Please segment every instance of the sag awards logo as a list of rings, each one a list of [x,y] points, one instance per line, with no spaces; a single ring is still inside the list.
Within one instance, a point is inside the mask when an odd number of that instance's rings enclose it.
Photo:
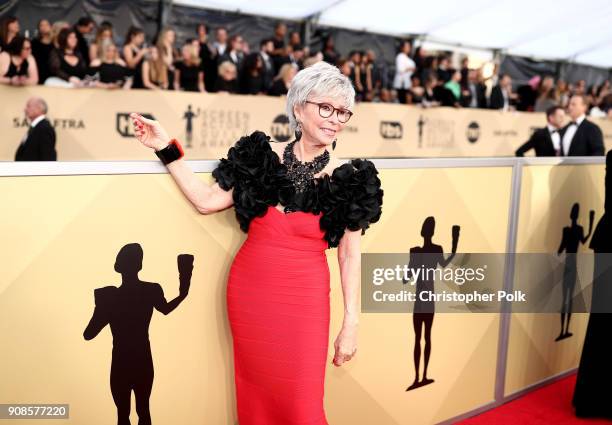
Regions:
[[[123,137],[135,137],[133,130],[130,117],[129,118],[130,113],[116,113],[116,131]],[[149,113],[138,113],[146,118],[150,119],[155,120],[154,116]]]
[[[80,130],[85,129],[85,124],[84,120],[76,118],[49,118],[49,121],[54,128],[58,130]],[[30,124],[26,118],[13,117],[13,128],[28,128]]]
[[[241,137],[248,133],[250,127],[251,116],[246,110],[242,110],[230,108],[225,109],[205,107],[201,108],[188,105],[182,117],[185,127],[185,136],[187,141],[193,139],[194,143],[199,143],[199,146],[207,148],[226,147],[231,146]]]
[[[379,128],[381,137],[385,139],[401,139],[403,136],[403,128],[401,123],[396,121],[381,121]]]
[[[510,139],[517,137],[518,137],[518,132],[514,129],[497,129],[493,131],[493,137],[497,138]]]
[[[474,121],[473,121],[469,123],[469,124],[466,131],[467,139],[470,143],[476,143],[478,140],[480,136],[480,127],[478,123]]]
[[[186,148],[192,148],[193,134],[193,125],[194,119],[200,115],[200,111],[199,107],[195,112],[190,103],[187,108],[182,117],[185,122],[185,134]]]
[[[418,136],[417,140],[418,148],[432,148],[436,149],[445,148],[453,148],[455,145],[455,122],[438,118],[425,118],[422,114],[417,121]]]

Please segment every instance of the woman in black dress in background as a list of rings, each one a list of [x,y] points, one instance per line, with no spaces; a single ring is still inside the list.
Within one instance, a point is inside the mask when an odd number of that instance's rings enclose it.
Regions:
[[[76,33],[73,29],[63,28],[58,35],[58,43],[59,47],[51,52],[49,60],[49,68],[51,75],[65,81],[70,83],[73,87],[78,87],[82,85],[82,81],[85,76],[87,71],[87,67],[85,62],[78,51],[77,46],[77,38]]]
[[[287,95],[290,86],[293,79],[297,73],[297,67],[291,63],[287,63],[282,65],[278,74],[268,91],[268,94],[272,96],[280,96]]]
[[[612,358],[612,351],[610,347],[610,338],[612,330],[612,277],[612,221],[610,216],[612,212],[612,151],[608,151],[606,159],[605,194],[604,214],[598,223],[590,243],[590,247],[595,253],[592,305],[575,387],[573,402],[578,417],[601,417],[612,418],[612,403],[610,403],[609,386],[612,381],[612,366],[609,362]]]
[[[38,80],[38,73],[35,59],[31,54],[31,44],[30,40],[18,34],[11,41],[4,52],[0,52],[0,83],[18,86],[31,85],[37,84]]]
[[[263,94],[265,91],[263,70],[263,62],[259,53],[255,52],[256,53],[251,53],[244,58],[243,71],[240,80],[240,92],[243,94]]]
[[[216,92],[238,93],[239,89],[239,84],[237,76],[237,68],[232,62],[228,61],[223,61],[218,67],[218,77],[215,83],[214,90]]]
[[[37,64],[39,79],[38,84],[44,84],[44,81],[50,76],[49,65],[49,57],[51,52],[54,48],[52,41],[51,24],[47,19],[42,19],[38,21],[37,30],[37,36],[31,40],[32,48],[32,54],[34,57]]]
[[[145,35],[142,29],[131,25],[125,39],[125,44],[123,48],[123,56],[127,67],[130,71],[133,78],[132,84],[132,88],[144,88],[142,73],[142,66],[146,55],[151,51],[147,48],[142,48],[145,41]]]
[[[130,88],[131,83],[128,77],[129,72],[124,61],[119,58],[117,46],[110,40],[106,40],[100,45],[102,59],[96,59],[91,62],[88,72],[89,75],[97,75],[96,87],[105,88]]]
[[[182,57],[182,61],[176,61],[174,73],[174,89],[195,92],[205,92],[204,81],[204,74],[198,52],[193,43],[187,43],[181,48]]]

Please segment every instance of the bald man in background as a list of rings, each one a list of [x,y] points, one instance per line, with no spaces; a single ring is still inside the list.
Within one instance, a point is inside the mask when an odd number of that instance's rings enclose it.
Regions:
[[[27,102],[24,110],[26,117],[30,123],[27,134],[23,138],[16,152],[15,161],[57,161],[57,154],[55,148],[56,136],[54,128],[46,118],[47,108],[46,102],[41,97],[31,97]]]

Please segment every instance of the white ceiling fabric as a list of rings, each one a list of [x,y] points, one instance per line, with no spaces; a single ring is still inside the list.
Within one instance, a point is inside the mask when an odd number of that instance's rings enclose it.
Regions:
[[[259,0],[255,1],[237,0],[174,0],[175,4],[232,11],[288,19],[301,19],[317,14],[319,24],[399,36],[412,35],[422,35],[429,41],[473,48],[500,49],[505,53],[542,59],[562,60],[604,67],[612,67],[612,0],[587,0],[580,2],[573,0],[438,0],[420,1],[376,0],[324,0],[294,1]]]

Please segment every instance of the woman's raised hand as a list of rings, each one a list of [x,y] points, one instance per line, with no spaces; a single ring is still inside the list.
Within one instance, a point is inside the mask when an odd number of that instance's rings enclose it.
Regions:
[[[168,145],[170,138],[158,121],[149,119],[135,113],[131,113],[130,117],[132,120],[134,128],[134,132],[138,141],[142,143],[145,146],[157,150],[163,149]]]

